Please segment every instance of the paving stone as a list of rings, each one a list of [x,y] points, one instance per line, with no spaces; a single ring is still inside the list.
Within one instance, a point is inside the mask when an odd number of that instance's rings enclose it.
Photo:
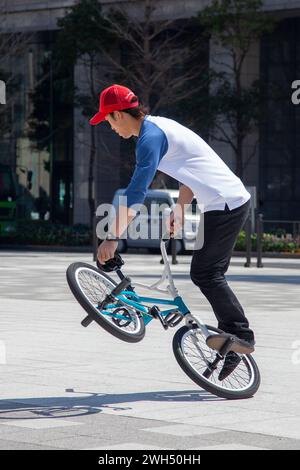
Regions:
[[[1,252],[0,281],[0,344],[5,353],[5,363],[0,363],[0,449],[196,449],[300,449],[300,318],[299,314],[300,294],[300,260],[266,259],[264,269],[242,267],[245,259],[233,258],[228,273],[228,280],[243,306],[257,337],[255,357],[262,375],[261,387],[253,399],[228,401],[211,395],[191,381],[178,366],[172,351],[173,330],[164,331],[156,320],[148,326],[144,340],[136,344],[126,343],[114,338],[94,323],[84,330],[79,323],[86,313],[75,301],[66,283],[65,272],[68,265],[77,260],[91,263],[91,256],[87,254]],[[189,277],[190,256],[179,256],[179,265],[171,266],[177,288],[194,314],[209,324],[217,324],[210,306]],[[162,268],[159,255],[143,254],[124,254],[125,264],[124,272],[141,282],[152,283],[158,276]]]

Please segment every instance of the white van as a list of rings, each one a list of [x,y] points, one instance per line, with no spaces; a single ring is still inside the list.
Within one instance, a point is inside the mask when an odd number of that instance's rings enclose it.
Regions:
[[[147,215],[140,215],[141,226],[143,224],[143,232],[149,235],[144,238],[135,238],[130,236],[130,225],[127,238],[119,241],[118,250],[123,253],[130,247],[148,248],[150,250],[155,250],[159,249],[161,231],[162,219],[161,211],[153,210],[157,205],[172,208],[177,201],[179,194],[179,190],[169,189],[150,189],[147,193],[144,203],[147,209]],[[176,240],[176,252],[180,253],[186,250],[193,250],[198,226],[200,219],[200,214],[197,210],[197,203],[195,198],[185,216],[183,238]],[[116,191],[113,200],[113,206],[117,208],[119,204],[119,198],[124,195],[125,189],[120,189]],[[150,237],[151,233],[159,233],[159,237]]]

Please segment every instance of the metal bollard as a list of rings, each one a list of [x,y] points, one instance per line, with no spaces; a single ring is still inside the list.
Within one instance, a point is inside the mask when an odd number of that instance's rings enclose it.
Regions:
[[[171,238],[171,245],[172,261],[172,265],[174,264],[178,264],[176,251],[176,247],[177,243],[176,244],[176,240],[173,236],[173,238]]]
[[[93,257],[93,261],[95,262],[97,258],[98,242],[98,238],[96,233],[97,219],[96,213],[93,218],[93,230],[92,239],[93,247],[92,245]]]
[[[257,219],[257,267],[261,268],[263,267],[262,260],[262,245],[263,225],[263,214],[259,213]]]
[[[246,261],[244,265],[244,267],[251,267],[251,223],[251,216],[249,211],[249,214],[245,224],[246,240]]]

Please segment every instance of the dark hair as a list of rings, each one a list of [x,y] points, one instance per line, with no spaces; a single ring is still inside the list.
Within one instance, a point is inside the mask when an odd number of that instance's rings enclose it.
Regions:
[[[128,114],[136,119],[139,119],[143,117],[144,115],[149,114],[149,110],[148,107],[141,104],[139,104],[139,105],[133,108],[130,108],[121,110],[119,111],[124,112]],[[131,100],[131,103],[134,103],[139,100],[138,99],[137,97],[133,97]],[[113,117],[113,113],[109,113],[111,114],[109,115]]]

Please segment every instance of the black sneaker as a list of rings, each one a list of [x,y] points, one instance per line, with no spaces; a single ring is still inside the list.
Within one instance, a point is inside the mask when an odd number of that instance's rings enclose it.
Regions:
[[[239,364],[241,360],[241,357],[233,351],[229,351],[226,355],[225,357],[224,364],[222,368],[218,377],[219,381],[221,381],[228,377],[235,369]]]

